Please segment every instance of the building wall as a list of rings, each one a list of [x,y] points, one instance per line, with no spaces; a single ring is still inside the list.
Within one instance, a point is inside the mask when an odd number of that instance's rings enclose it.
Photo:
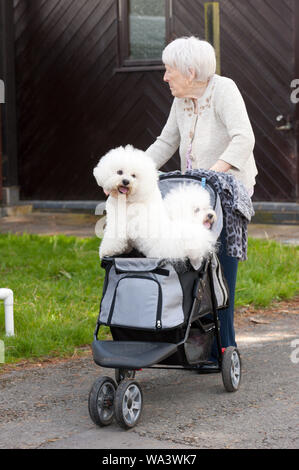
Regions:
[[[167,118],[172,99],[167,85],[163,83],[163,71],[114,72],[118,65],[117,0],[14,0],[18,123],[18,168],[22,199],[83,200],[94,200],[102,197],[92,175],[92,170],[99,158],[111,148],[129,143],[145,150],[159,134]],[[290,84],[294,76],[294,0],[269,1],[265,0],[220,0],[221,16],[221,73],[235,80],[243,94],[256,137],[255,153],[259,174],[254,199],[268,201],[294,201],[296,197],[296,182],[297,160],[294,133],[283,133],[274,129],[277,114],[294,114],[294,106],[290,100]],[[172,37],[192,34],[204,38],[204,0],[173,0]],[[170,170],[179,167],[177,154],[163,169]]]

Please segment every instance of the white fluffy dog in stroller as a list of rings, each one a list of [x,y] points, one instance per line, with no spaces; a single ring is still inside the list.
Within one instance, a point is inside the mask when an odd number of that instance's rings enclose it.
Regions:
[[[142,151],[129,146],[112,149],[100,160],[93,172],[97,182],[109,196],[106,203],[107,220],[103,238],[100,248],[100,257],[115,256],[130,252],[134,247],[146,257],[176,260],[184,260],[189,259],[193,265],[200,265],[201,261],[210,253],[215,251],[216,241],[216,236],[210,229],[217,216],[211,207],[209,192],[199,185],[194,184],[182,185],[178,188],[170,191],[163,200],[158,184],[159,177],[153,161]]]

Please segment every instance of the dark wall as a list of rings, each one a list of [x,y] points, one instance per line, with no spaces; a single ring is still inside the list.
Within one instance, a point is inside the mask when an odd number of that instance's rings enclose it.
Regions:
[[[36,1],[17,0],[15,6],[18,101],[19,149],[21,197],[26,198],[67,200],[72,199],[99,199],[99,190],[92,175],[92,170],[101,156],[113,147],[130,143],[145,150],[154,140],[166,119],[171,102],[171,96],[162,81],[163,72],[113,73],[117,63],[117,9],[115,0],[56,0]]]
[[[266,201],[295,201],[297,161],[294,132],[281,132],[276,130],[276,117],[281,114],[294,116],[295,106],[290,100],[291,90],[290,85],[294,77],[294,60],[295,56],[294,43],[295,28],[294,17],[294,10],[295,2],[291,0],[221,0],[221,30],[222,74],[233,78],[241,89],[245,100],[256,138],[255,155],[259,172],[255,196],[255,200]]]
[[[14,28],[14,13],[13,4],[4,0],[0,0],[0,79],[3,81],[5,98],[4,103],[0,105],[0,111],[1,115],[0,122],[0,136],[2,151],[0,158],[0,186],[3,182],[3,186],[12,186],[17,185],[18,181],[17,160],[17,137],[16,133],[17,127],[16,117],[15,86],[15,60],[14,51],[15,47]],[[2,198],[2,191],[0,187],[0,201]],[[2,182],[1,173],[3,178]]]
[[[117,1],[110,0],[15,0],[16,59],[17,85],[19,180],[22,199],[52,199],[56,200],[87,199],[98,199],[102,197],[92,175],[92,170],[100,157],[113,147],[130,143],[144,150],[155,140],[166,120],[172,100],[168,87],[162,81],[163,71],[139,72],[114,72],[117,65]],[[294,134],[275,131],[275,119],[278,114],[289,114],[295,111],[290,99],[290,84],[293,78],[294,0],[271,1],[265,0],[221,0],[221,52],[222,74],[233,78],[239,86],[246,102],[257,140],[255,154],[259,171],[255,200],[290,201],[295,200],[296,160]],[[173,29],[176,36],[193,34],[204,38],[204,0],[173,0]],[[177,156],[166,165],[165,170],[178,168]]]

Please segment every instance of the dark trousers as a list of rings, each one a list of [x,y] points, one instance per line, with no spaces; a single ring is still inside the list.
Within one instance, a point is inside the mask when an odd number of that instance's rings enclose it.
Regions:
[[[234,320],[234,310],[235,290],[237,277],[238,263],[238,259],[234,257],[231,257],[226,254],[226,232],[224,227],[220,235],[221,243],[218,254],[219,259],[222,266],[224,275],[227,281],[229,290],[229,306],[227,309],[219,310],[218,314],[220,322],[220,328],[221,344],[223,348],[230,346],[237,346],[235,339]],[[216,341],[215,339],[212,349],[212,359],[214,360],[218,358]]]

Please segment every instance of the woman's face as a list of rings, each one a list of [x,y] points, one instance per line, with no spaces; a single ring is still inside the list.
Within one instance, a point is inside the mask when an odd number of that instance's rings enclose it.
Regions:
[[[186,77],[180,72],[176,69],[171,67],[168,65],[165,66],[166,70],[163,79],[164,81],[168,83],[171,91],[172,95],[178,98],[182,98],[186,96],[188,93],[190,86],[190,80]]]

